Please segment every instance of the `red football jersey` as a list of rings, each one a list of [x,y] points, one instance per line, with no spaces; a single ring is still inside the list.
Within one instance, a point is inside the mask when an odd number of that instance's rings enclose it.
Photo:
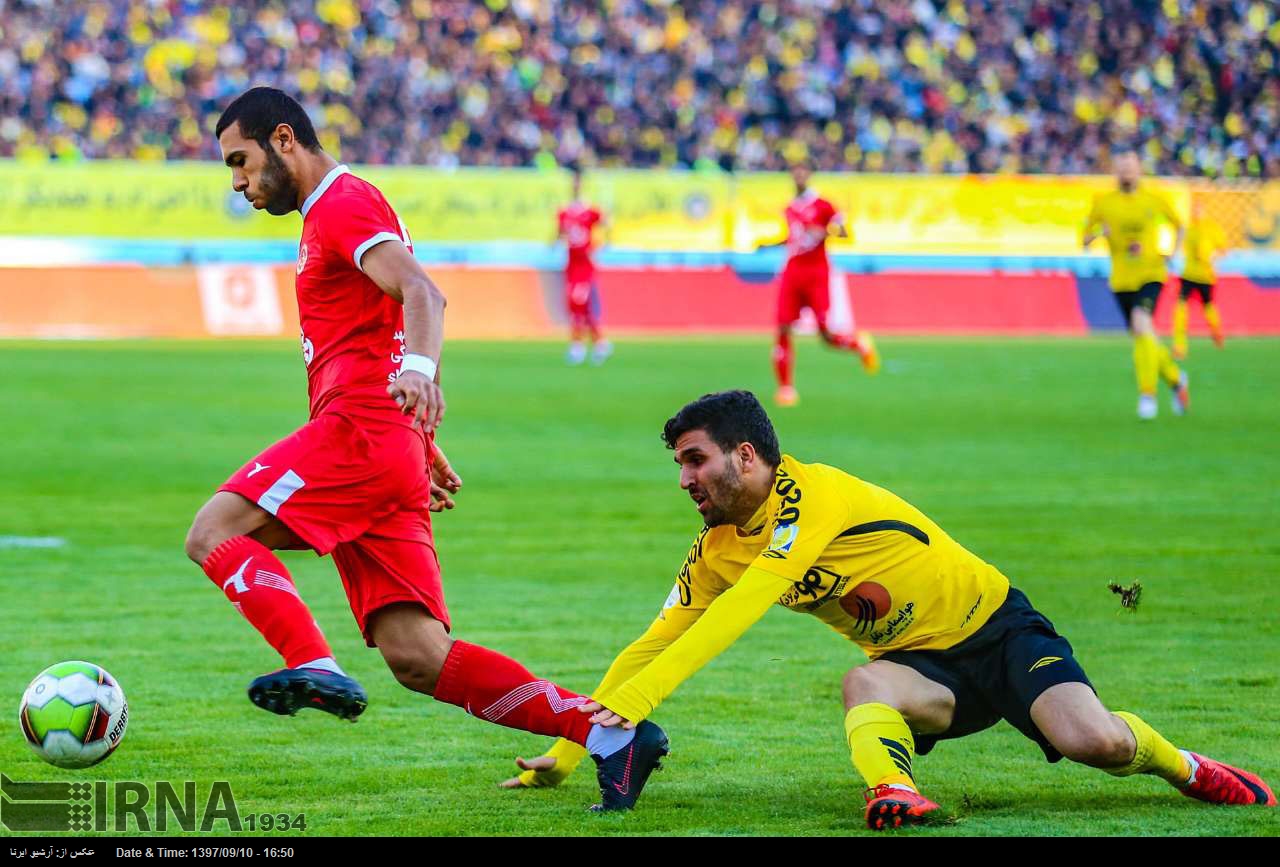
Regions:
[[[807,190],[804,194],[797,197],[786,207],[785,214],[788,230],[787,248],[788,258],[786,268],[811,266],[824,269],[828,267],[826,244],[828,226],[838,213],[834,206],[811,190]]]
[[[565,239],[568,250],[568,260],[566,266],[566,276],[570,282],[587,282],[594,276],[594,264],[591,256],[593,248],[593,229],[603,218],[602,213],[595,208],[579,202],[574,202],[558,211],[558,220],[560,235]]]
[[[376,187],[350,173],[346,166],[336,166],[301,206],[304,222],[297,264],[296,289],[312,419],[329,408],[348,406],[400,414],[399,408],[386,392],[387,384],[395,379],[404,351],[403,306],[380,289],[360,268],[365,252],[381,242],[402,243],[412,251],[411,239],[402,222]]]

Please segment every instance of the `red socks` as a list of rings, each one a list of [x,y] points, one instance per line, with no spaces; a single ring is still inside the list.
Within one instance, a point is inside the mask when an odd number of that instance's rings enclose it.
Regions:
[[[447,656],[434,693],[436,700],[461,707],[470,714],[497,724],[537,734],[562,737],[584,746],[591,727],[590,716],[576,709],[590,699],[563,689],[545,680],[538,679],[518,662],[490,649],[456,640]]]
[[[777,334],[773,357],[773,362],[776,379],[780,387],[790,386],[792,382],[793,352],[790,333]]]
[[[332,655],[328,644],[305,604],[301,599],[285,566],[268,548],[247,536],[238,536],[225,541],[213,551],[202,565],[204,571],[251,624],[284,659],[286,667],[295,668],[307,662]]]

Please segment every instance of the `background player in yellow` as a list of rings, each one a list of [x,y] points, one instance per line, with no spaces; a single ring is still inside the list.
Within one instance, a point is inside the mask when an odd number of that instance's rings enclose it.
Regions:
[[[1180,281],[1180,292],[1173,318],[1173,355],[1181,360],[1187,356],[1188,298],[1197,294],[1201,299],[1204,318],[1210,329],[1215,345],[1221,348],[1224,342],[1219,313],[1213,299],[1213,293],[1216,277],[1214,265],[1215,259],[1227,250],[1226,233],[1218,223],[1204,215],[1202,205],[1193,199],[1191,214],[1184,247],[1185,263]]]
[[[781,453],[772,425],[754,394],[736,391],[707,395],[686,406],[665,424],[664,438],[680,467],[680,486],[689,493],[705,523],[679,571],[672,591],[650,628],[618,656],[584,710],[595,724],[631,726],[647,717],[678,685],[734,642],[774,604],[814,616],[865,650],[872,662],[852,668],[844,677],[845,730],[853,763],[868,785],[866,821],[875,829],[928,820],[939,807],[919,794],[912,765],[915,753],[927,753],[937,741],[972,734],[1005,719],[1040,746],[1049,762],[1065,757],[1118,775],[1156,774],[1197,799],[1226,804],[1276,804],[1270,789],[1254,775],[1174,747],[1133,713],[1112,713],[1099,701],[1068,643],[997,568],[966,550],[921,512],[890,492],[826,465],[804,463]],[[544,757],[517,761],[524,773],[504,784],[510,787],[556,785],[585,756],[581,747],[562,739]]]
[[[1132,149],[1116,152],[1113,163],[1118,189],[1096,195],[1084,230],[1083,245],[1086,250],[1098,237],[1105,237],[1109,245],[1111,264],[1110,285],[1134,340],[1133,356],[1139,395],[1137,412],[1140,419],[1154,419],[1158,412],[1156,393],[1159,379],[1163,379],[1172,389],[1172,407],[1175,414],[1182,415],[1190,405],[1187,375],[1177,367],[1167,349],[1157,340],[1153,320],[1155,308],[1166,277],[1168,256],[1160,251],[1158,241],[1160,221],[1166,221],[1176,228],[1175,254],[1183,239],[1183,227],[1168,200],[1158,192],[1141,184],[1141,166],[1137,155]]]

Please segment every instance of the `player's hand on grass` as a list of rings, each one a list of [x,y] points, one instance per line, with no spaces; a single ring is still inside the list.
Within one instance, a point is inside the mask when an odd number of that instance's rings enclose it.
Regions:
[[[435,456],[430,469],[430,502],[428,507],[431,512],[438,512],[455,508],[456,504],[451,495],[458,493],[462,485],[462,480],[452,468],[443,451],[435,446],[434,452]]]
[[[561,780],[561,776],[552,773],[558,760],[553,756],[543,755],[526,760],[517,756],[515,763],[523,773],[503,781],[499,785],[503,788],[529,788],[556,786]]]
[[[414,428],[421,426],[426,431],[434,430],[442,421],[445,410],[445,404],[442,392],[438,384],[430,380],[423,374],[417,371],[410,370],[401,372],[387,388],[387,393],[394,398],[404,414],[412,413]]]
[[[589,721],[603,727],[610,727],[620,725],[626,730],[635,729],[636,723],[629,721],[595,701],[591,701],[578,707],[579,712],[593,714]]]

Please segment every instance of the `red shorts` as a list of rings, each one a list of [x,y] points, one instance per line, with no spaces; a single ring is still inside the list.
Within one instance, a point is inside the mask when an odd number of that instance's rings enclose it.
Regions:
[[[805,306],[812,310],[819,324],[825,327],[829,306],[830,270],[824,266],[820,268],[812,267],[789,267],[784,269],[781,276],[776,317],[778,326],[789,325],[797,320]]]
[[[449,629],[449,621],[429,517],[430,487],[424,436],[399,420],[324,413],[261,453],[230,477],[220,490],[240,494],[273,515],[320,555],[332,554],[347,593],[351,609],[368,644],[373,645],[367,625],[372,612],[399,601],[420,604]]]
[[[565,301],[571,322],[588,322],[598,317],[599,311],[599,298],[596,285],[593,280],[583,280],[571,281],[566,278],[566,292]]]

